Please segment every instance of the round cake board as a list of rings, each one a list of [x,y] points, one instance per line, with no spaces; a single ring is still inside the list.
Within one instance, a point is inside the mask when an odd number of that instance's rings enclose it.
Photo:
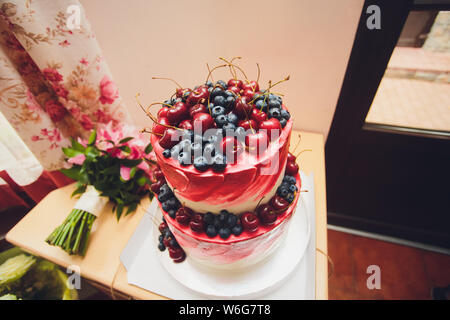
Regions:
[[[157,253],[164,269],[176,280],[188,289],[209,299],[253,299],[277,289],[283,282],[295,269],[304,255],[310,238],[310,227],[306,205],[301,196],[300,198],[284,240],[276,250],[266,259],[250,267],[237,270],[225,270],[215,269],[200,265],[187,257],[183,263],[174,263],[170,258],[167,251]],[[153,231],[155,246],[158,242],[159,232],[156,225]],[[162,212],[157,212],[157,218]]]

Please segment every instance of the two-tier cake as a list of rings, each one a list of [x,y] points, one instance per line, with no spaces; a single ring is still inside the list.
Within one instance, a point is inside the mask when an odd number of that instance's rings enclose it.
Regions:
[[[280,81],[261,90],[257,81],[249,81],[236,63],[226,61],[225,66],[230,68],[233,77],[228,81],[209,81],[210,73],[205,83],[192,89],[179,87],[171,98],[165,101],[155,117],[145,108],[154,123],[151,131],[151,140],[159,167],[154,173],[154,182],[150,188],[157,196],[164,220],[159,227],[161,233],[158,246],[161,251],[168,249],[171,258],[176,262],[184,261],[186,255],[192,260],[212,267],[237,268],[252,265],[268,257],[280,244],[285,234],[299,198],[301,183],[295,157],[288,152],[292,127],[292,119],[280,96],[272,91],[273,87],[289,78]],[[239,81],[236,70],[241,71],[245,79]]]

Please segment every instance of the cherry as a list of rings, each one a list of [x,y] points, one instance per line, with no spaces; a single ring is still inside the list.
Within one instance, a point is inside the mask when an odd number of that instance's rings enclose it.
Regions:
[[[186,256],[185,253],[181,247],[174,248],[170,247],[168,247],[169,255],[174,261],[175,263],[179,263],[185,260]]]
[[[260,220],[263,224],[268,225],[272,224],[276,221],[277,217],[277,214],[269,204],[263,204],[258,207],[256,211]]]
[[[263,111],[260,110],[256,108],[253,108],[251,115],[251,119],[252,119],[258,123],[258,124],[266,120],[267,120],[267,114]]]
[[[167,113],[167,118],[172,125],[176,125],[180,122],[185,119],[189,117],[189,111],[185,103],[181,102],[177,102]]]
[[[170,242],[173,238],[172,236],[168,236],[163,238],[163,243],[166,247],[170,248],[171,246],[170,247]]]
[[[232,92],[237,95],[239,95],[241,90],[239,87],[233,86],[232,87],[228,87],[228,89],[227,90]]]
[[[193,212],[192,210],[188,208],[183,206],[178,209],[176,213],[176,221],[181,224],[184,225],[188,225],[191,219],[192,214],[193,216]]]
[[[230,79],[227,84],[228,87],[236,87],[240,89],[241,87],[242,89],[243,82],[241,80],[235,79]]]
[[[164,222],[160,223],[160,224],[158,228],[161,234],[167,227],[168,229],[168,225]]]
[[[220,150],[223,152],[221,153],[226,155],[228,161],[232,160],[236,161],[239,156],[243,151],[243,149],[242,145],[236,137],[232,136],[227,136],[225,137],[224,137],[220,144]]]
[[[252,81],[245,83],[242,85],[242,89],[245,91],[246,90],[252,90],[250,91],[255,92],[259,91],[259,85],[256,81],[252,80]]]
[[[158,111],[157,116],[158,120],[162,118],[166,118],[167,116],[167,114],[170,108],[165,106],[163,107]]]
[[[189,112],[192,118],[196,113],[207,113],[208,111],[205,105],[203,104],[197,104],[191,107]]]
[[[184,93],[189,92],[192,90],[188,88],[179,88],[176,90],[176,94],[177,98],[181,98],[184,94]]]
[[[180,141],[181,136],[178,131],[178,130],[171,128],[166,128],[166,129],[163,134],[163,135],[159,141],[160,146],[165,149],[167,149],[171,148],[175,145]]]
[[[245,143],[248,148],[249,146],[249,150],[251,154],[255,155],[259,155],[266,150],[269,144],[269,138],[265,132],[263,131],[259,131],[257,132],[246,135],[245,139]]]
[[[204,226],[203,215],[196,213],[192,218],[189,224],[190,227],[192,231],[196,232],[200,232],[204,231]]]
[[[202,100],[206,101],[208,98],[209,94],[208,87],[206,86],[200,86],[195,90],[190,93],[187,100],[187,104],[191,106],[192,106],[200,102],[202,102]]]
[[[165,117],[161,117],[163,118],[159,119],[159,122],[154,124],[152,131],[154,133],[162,135],[170,124],[167,118]]]
[[[165,182],[161,180],[162,181],[157,181],[151,184],[150,187],[151,191],[156,194],[158,194],[161,186],[165,183]]]
[[[252,232],[256,231],[258,228],[258,219],[256,215],[252,212],[244,212],[240,217],[242,227],[246,230]]]
[[[180,128],[183,129],[189,130],[193,130],[193,127],[192,120],[188,119],[181,121],[179,125]]]
[[[153,172],[153,176],[157,181],[161,181],[163,182],[165,181],[165,177],[162,171],[160,170],[162,169],[155,169]]]
[[[193,117],[193,122],[194,130],[196,130],[201,129],[202,133],[211,128],[214,127],[215,123],[213,118],[212,117],[209,113],[195,113]]]
[[[271,140],[276,137],[277,137],[282,134],[281,133],[281,125],[278,119],[274,118],[273,118],[266,120],[259,123],[259,129],[262,129],[267,130],[267,134]]]
[[[278,212],[281,212],[286,210],[289,206],[290,205],[288,201],[287,201],[283,198],[281,196],[275,195],[270,201],[270,206],[275,210]]]
[[[296,162],[296,158],[293,154],[289,152],[287,156],[287,161],[290,162]]]
[[[244,96],[245,97],[240,97],[236,100],[235,107],[235,113],[241,118],[248,118],[251,114],[253,107],[253,106],[247,103],[251,100],[250,99]]]
[[[296,176],[299,170],[299,167],[297,163],[295,162],[287,162],[286,166],[286,170],[285,171],[287,175]]]
[[[243,91],[242,95],[250,99],[251,100],[253,99],[255,92],[250,89],[247,89],[243,90]]]
[[[247,131],[252,129],[256,131],[258,128],[258,126],[255,120],[251,119],[247,120],[241,120],[238,122],[238,126],[241,127],[242,127]]]

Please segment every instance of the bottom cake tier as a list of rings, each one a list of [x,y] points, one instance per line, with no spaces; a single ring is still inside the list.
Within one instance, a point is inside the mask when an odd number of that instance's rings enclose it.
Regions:
[[[275,221],[269,225],[260,223],[255,231],[244,230],[239,236],[231,235],[228,239],[223,239],[218,236],[212,238],[207,236],[204,232],[200,233],[194,231],[188,226],[180,224],[174,219],[170,217],[168,213],[162,210],[164,218],[171,232],[180,246],[191,260],[209,267],[224,269],[235,269],[247,267],[255,264],[269,257],[280,245],[284,239],[290,224],[291,218],[295,211],[300,195],[300,189],[301,183],[299,174],[295,176],[297,191],[295,194],[295,198],[289,206],[284,212],[278,213]]]

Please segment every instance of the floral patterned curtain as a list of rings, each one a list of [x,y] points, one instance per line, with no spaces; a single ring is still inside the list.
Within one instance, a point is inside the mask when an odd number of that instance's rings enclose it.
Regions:
[[[56,170],[62,167],[64,157],[60,148],[68,144],[70,137],[86,137],[89,131],[99,125],[111,123],[116,126],[119,122],[132,123],[131,118],[121,101],[118,91],[81,5],[77,0],[0,0],[0,110],[8,120],[31,151],[46,170]]]

